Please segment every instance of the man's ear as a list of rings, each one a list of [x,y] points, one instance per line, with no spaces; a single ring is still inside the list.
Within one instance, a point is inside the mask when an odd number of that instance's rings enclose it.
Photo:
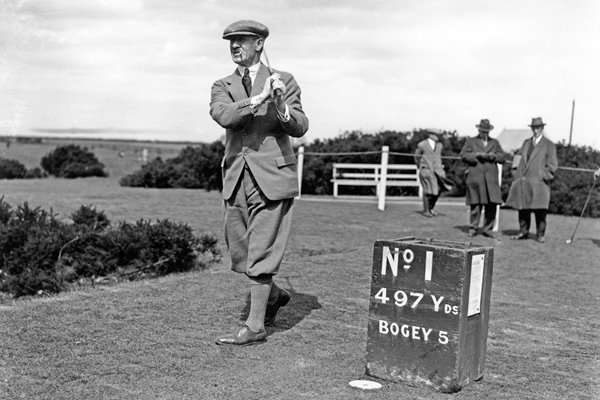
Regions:
[[[257,51],[261,51],[264,45],[264,39],[260,37],[256,40],[255,45],[256,52]]]

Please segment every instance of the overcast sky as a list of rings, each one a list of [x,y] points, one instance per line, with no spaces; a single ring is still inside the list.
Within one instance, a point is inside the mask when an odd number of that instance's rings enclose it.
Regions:
[[[232,1],[172,0],[0,0],[0,135],[29,134],[34,130],[79,128],[93,130],[92,135],[144,139],[216,141],[224,132],[208,115],[211,83],[234,70],[226,41],[220,38],[224,28],[237,19],[255,19],[269,26],[271,33],[265,44],[272,66],[293,73],[301,87],[303,104],[310,121],[309,139],[333,137],[346,130],[379,131],[383,129],[403,131],[426,127],[457,131],[461,135],[476,135],[475,124],[482,118],[489,118],[494,125],[493,138],[505,128],[526,128],[532,117],[541,116],[547,123],[547,134],[553,141],[568,140],[572,103],[575,99],[573,143],[600,148],[597,119],[600,112],[600,0],[353,0],[289,1],[241,0]]]

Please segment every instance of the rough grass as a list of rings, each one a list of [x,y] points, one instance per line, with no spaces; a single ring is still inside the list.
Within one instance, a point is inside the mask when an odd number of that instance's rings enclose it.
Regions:
[[[549,215],[548,240],[544,246],[532,241],[510,242],[506,236],[516,231],[516,212],[502,209],[502,242],[477,237],[474,241],[495,246],[493,289],[485,377],[452,396],[384,380],[382,390],[367,393],[347,386],[350,380],[365,378],[366,333],[373,246],[374,240],[411,236],[466,241],[467,207],[460,205],[439,205],[442,215],[432,220],[419,216],[417,203],[390,203],[383,213],[374,204],[308,199],[297,200],[293,233],[277,283],[294,291],[292,301],[283,309],[265,344],[247,348],[216,347],[214,338],[237,327],[247,303],[247,282],[228,270],[227,259],[208,271],[182,274],[152,280],[77,290],[56,296],[3,302],[0,306],[0,399],[481,399],[600,399],[599,290],[600,220],[583,219],[573,245],[564,244],[576,225],[576,218]],[[220,234],[221,195],[197,190],[168,190],[121,188],[113,179],[92,178],[72,180],[0,181],[5,200],[12,204],[27,200],[33,205],[48,206],[65,216],[83,204],[94,204],[113,221],[143,218],[167,218],[190,223],[196,230],[210,230]]]

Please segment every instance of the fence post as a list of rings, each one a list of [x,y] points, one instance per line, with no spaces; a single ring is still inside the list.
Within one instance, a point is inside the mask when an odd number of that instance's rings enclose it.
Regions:
[[[298,181],[298,185],[299,189],[298,196],[295,198],[299,199],[301,197],[302,183],[303,172],[304,152],[304,146],[299,146],[298,151],[298,161],[297,165]]]
[[[499,228],[500,216],[500,205],[497,205],[495,223],[494,222],[493,232],[498,232]],[[502,164],[496,164],[498,168],[498,177],[499,185],[501,188],[502,184],[502,173],[503,171]]]
[[[385,208],[385,203],[387,183],[387,171],[389,155],[389,146],[383,146],[382,148],[381,169],[380,180],[377,192],[378,192],[378,209],[382,212]]]

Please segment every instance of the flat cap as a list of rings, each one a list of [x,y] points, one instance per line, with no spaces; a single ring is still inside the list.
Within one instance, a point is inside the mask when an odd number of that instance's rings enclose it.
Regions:
[[[224,39],[228,39],[232,36],[239,35],[255,35],[263,38],[264,39],[268,37],[269,33],[268,27],[256,21],[250,20],[242,20],[234,22],[230,25],[224,30],[222,38]]]

